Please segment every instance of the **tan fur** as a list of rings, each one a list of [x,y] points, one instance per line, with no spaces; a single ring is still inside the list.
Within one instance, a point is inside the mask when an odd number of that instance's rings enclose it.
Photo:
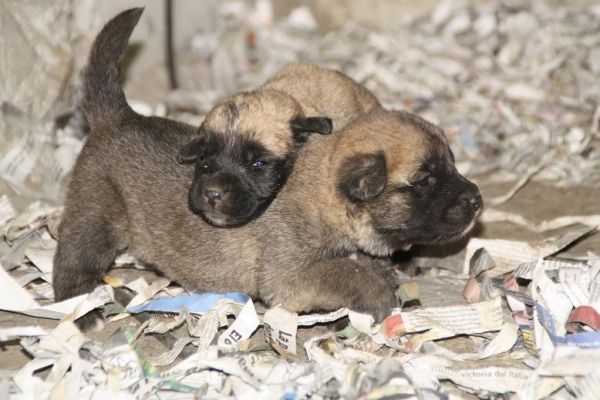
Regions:
[[[322,68],[312,64],[290,64],[281,70],[264,84],[255,90],[234,95],[222,104],[214,108],[206,117],[199,130],[200,134],[206,130],[226,135],[241,135],[256,140],[278,156],[286,156],[293,146],[293,138],[290,128],[290,121],[295,117],[302,116],[306,117],[321,116],[332,118],[334,130],[338,130],[359,115],[381,106],[373,94],[350,78],[339,72]],[[232,107],[236,114],[232,124],[228,125]]]
[[[340,72],[319,67],[313,64],[291,64],[283,68],[262,86],[261,90],[278,90],[291,96],[299,103],[303,110],[305,116],[327,116],[333,120],[334,130],[338,130],[359,115],[380,107],[381,105],[374,95],[362,85]]]
[[[291,151],[293,143],[292,136],[290,132],[290,120],[303,113],[299,104],[286,94],[274,91],[254,91],[252,92],[243,92],[235,95],[222,104],[214,108],[206,117],[200,128],[200,132],[207,130],[218,134],[229,135],[243,135],[260,143],[277,156],[284,157]],[[237,114],[233,117],[228,116],[231,109]],[[231,118],[231,123],[227,120]]]

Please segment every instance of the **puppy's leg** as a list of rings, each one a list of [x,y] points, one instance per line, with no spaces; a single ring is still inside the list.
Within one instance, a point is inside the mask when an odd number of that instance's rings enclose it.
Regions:
[[[59,229],[58,245],[54,260],[53,277],[53,285],[56,301],[60,301],[93,291],[114,261],[121,246],[115,225],[111,219],[122,213],[114,212],[120,203],[112,196],[108,188],[101,188],[107,190],[94,192],[104,194],[103,199],[97,199],[93,196],[77,196],[69,203]],[[99,312],[95,311],[79,319],[76,323],[84,331],[98,330],[102,328],[103,319]]]
[[[347,307],[353,310],[370,314],[379,322],[390,314],[393,308],[398,306],[395,291],[397,284],[395,274],[392,269],[383,264],[366,258],[357,260],[338,258],[329,260],[323,260],[303,267],[301,271],[295,270],[293,274],[289,271],[269,282],[273,293],[271,305],[281,304],[285,308],[292,311],[331,310]]]

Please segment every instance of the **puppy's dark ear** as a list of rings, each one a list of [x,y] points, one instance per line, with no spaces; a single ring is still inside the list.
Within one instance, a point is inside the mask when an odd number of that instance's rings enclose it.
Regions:
[[[206,141],[204,135],[197,135],[191,139],[179,150],[178,157],[178,161],[185,164],[193,162],[204,153],[205,149],[205,143]]]
[[[326,135],[331,133],[333,127],[331,118],[325,117],[296,117],[290,121],[291,129],[295,139],[299,142],[305,142],[311,133],[317,133]]]
[[[374,199],[382,193],[386,185],[387,179],[387,172],[385,156],[382,152],[371,154],[357,154],[345,160],[338,172],[338,181],[337,188],[339,193],[346,198],[353,202],[366,202]]]

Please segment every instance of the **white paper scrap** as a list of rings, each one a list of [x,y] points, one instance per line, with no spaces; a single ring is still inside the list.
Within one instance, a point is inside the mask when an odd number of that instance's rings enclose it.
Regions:
[[[260,322],[254,306],[253,302],[250,298],[244,305],[238,316],[228,329],[219,336],[218,345],[221,350],[228,350],[230,351],[238,349],[240,344],[249,338],[258,327]]]
[[[263,320],[266,340],[274,346],[277,350],[282,349],[293,354],[296,354],[296,337],[298,324],[297,323],[297,314],[288,311],[280,307],[274,307],[265,313]]]

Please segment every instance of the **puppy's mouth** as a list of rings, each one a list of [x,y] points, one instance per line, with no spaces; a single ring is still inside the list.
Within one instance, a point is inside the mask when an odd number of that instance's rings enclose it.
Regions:
[[[201,210],[197,213],[202,217],[202,219],[206,222],[216,227],[235,227],[247,223],[251,218],[237,218],[229,216],[225,216],[221,214],[205,210]]]
[[[388,244],[390,251],[408,251],[412,245],[442,245],[457,242],[467,237],[475,225],[476,220],[474,218],[466,227],[456,230],[448,232],[441,232],[437,234],[430,232],[430,234],[422,236],[396,236],[397,232],[391,231],[386,232],[389,239]]]
[[[453,233],[441,235],[428,243],[421,243],[424,244],[446,244],[455,242],[459,241],[468,235],[470,231],[474,228],[475,224],[476,218],[472,218],[474,219],[468,224],[466,228],[457,231]]]
[[[195,196],[190,196],[189,206],[191,211],[199,216],[207,223],[216,227],[233,227],[242,225],[250,221],[256,212],[256,207],[250,207],[247,203],[242,211],[243,212],[232,212],[227,210],[228,204],[217,203],[217,202]]]

